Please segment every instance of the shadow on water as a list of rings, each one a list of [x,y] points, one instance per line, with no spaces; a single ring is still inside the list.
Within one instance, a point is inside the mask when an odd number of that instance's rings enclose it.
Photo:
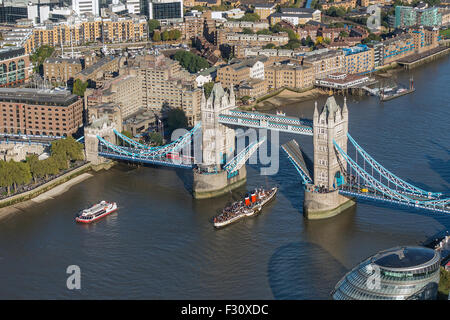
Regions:
[[[289,243],[278,248],[271,257],[268,266],[269,283],[275,299],[330,299],[330,293],[338,281],[348,270],[340,261],[347,244],[347,237],[355,232],[355,221],[356,207],[351,207],[337,216],[328,219],[311,221],[304,219],[304,225],[305,241]]]
[[[178,178],[183,182],[184,187],[188,192],[192,194],[193,192],[193,173],[192,169],[180,169],[176,168],[178,169],[174,169]]]
[[[275,299],[329,299],[331,291],[339,279],[334,275],[339,274],[345,274],[346,268],[334,258],[325,250],[318,245],[306,242],[294,242],[282,246],[275,250],[269,261],[268,268],[268,277],[270,288]]]

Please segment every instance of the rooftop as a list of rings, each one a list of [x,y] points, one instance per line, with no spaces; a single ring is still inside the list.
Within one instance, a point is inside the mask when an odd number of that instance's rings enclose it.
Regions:
[[[79,99],[78,96],[74,95],[69,91],[63,90],[46,90],[30,88],[0,88],[0,101],[8,102],[21,103],[31,104],[38,105],[61,106],[68,106],[75,102]]]
[[[375,264],[381,267],[398,269],[403,268],[409,268],[419,266],[427,263],[431,261],[436,256],[436,252],[432,249],[427,248],[423,247],[397,247],[380,252],[371,259]]]

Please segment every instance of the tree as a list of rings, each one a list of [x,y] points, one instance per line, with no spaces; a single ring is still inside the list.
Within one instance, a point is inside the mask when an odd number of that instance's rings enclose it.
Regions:
[[[269,43],[265,45],[261,48],[266,49],[272,49],[276,48],[276,45],[272,43]]]
[[[195,73],[210,66],[206,59],[203,58],[198,56],[191,52],[183,50],[179,50],[174,54],[173,58],[179,62],[181,66],[188,70],[189,72],[194,73]]]
[[[325,38],[324,38],[323,42],[328,45],[331,43],[331,39],[327,37]]]
[[[155,42],[160,42],[161,40],[161,33],[158,31],[154,31],[152,39]]]
[[[348,32],[344,31],[342,31],[339,33],[339,37],[340,37],[344,38],[349,36]]]
[[[149,139],[154,145],[159,146],[163,144],[163,138],[160,133],[156,132],[151,132],[148,137]]]
[[[248,28],[243,28],[243,31],[241,31],[245,34],[253,34],[254,33],[252,29]]]
[[[208,82],[204,84],[203,87],[205,93],[205,97],[208,98],[210,95],[212,91],[214,84],[214,82]]]
[[[133,137],[132,133],[126,130],[124,130],[120,133],[123,135],[129,138],[129,139],[133,139]],[[120,143],[120,145],[124,146],[128,143],[123,140],[121,140]]]
[[[185,113],[182,109],[176,108],[172,108],[168,113],[167,121],[168,125],[168,129],[170,134],[175,130],[179,128],[186,128],[188,124],[187,119]]]
[[[29,165],[25,162],[16,162],[12,160],[9,163],[10,174],[11,174],[15,193],[17,190],[17,186],[27,184],[31,181],[32,178]]]
[[[0,186],[3,187],[7,188],[7,193],[9,196],[10,192],[10,188],[13,184],[13,180],[11,172],[11,166],[9,162],[4,161],[0,161]]]
[[[53,159],[53,165],[57,167],[58,171],[60,170],[69,168],[70,164],[70,161],[78,160],[82,160],[84,158],[83,151],[83,145],[75,140],[73,137],[66,137],[68,138],[53,141],[51,145],[51,156]]]
[[[153,19],[149,19],[148,22],[148,30],[150,35],[154,34],[154,30],[159,28],[160,26],[160,22],[157,20]]]
[[[162,41],[166,41],[170,40],[169,32],[166,30],[162,32],[161,37]]]
[[[73,85],[72,92],[72,93],[81,97],[83,97],[87,87],[88,87],[88,82],[83,82],[82,80],[78,79],[76,79]]]
[[[258,14],[254,13],[245,13],[243,17],[237,20],[244,21],[248,21],[255,22],[260,20],[260,18]]]
[[[259,30],[255,33],[259,34],[264,35],[270,35],[273,33],[268,29],[261,29],[263,30]]]
[[[53,47],[46,45],[44,45],[40,47],[29,57],[32,62],[34,66],[34,71],[36,72],[40,72],[42,68],[44,61],[52,55],[54,51]]]
[[[28,156],[26,160],[30,168],[30,171],[32,175],[34,182],[35,183],[36,183],[38,178],[41,178],[45,176],[45,172],[44,171],[41,162],[36,154],[31,154],[33,155]]]

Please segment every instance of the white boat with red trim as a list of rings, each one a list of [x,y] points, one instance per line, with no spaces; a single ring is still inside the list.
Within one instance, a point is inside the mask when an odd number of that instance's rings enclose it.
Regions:
[[[80,212],[80,214],[75,218],[76,222],[85,223],[91,223],[100,219],[104,217],[117,210],[117,206],[116,202],[108,202],[104,200],[99,203],[94,205],[91,207]]]

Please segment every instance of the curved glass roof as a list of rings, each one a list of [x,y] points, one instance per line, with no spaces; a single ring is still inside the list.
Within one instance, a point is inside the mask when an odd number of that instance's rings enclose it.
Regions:
[[[396,247],[379,253],[374,256],[372,261],[381,267],[390,268],[408,268],[422,265],[432,260],[436,253],[433,249],[422,247]]]

